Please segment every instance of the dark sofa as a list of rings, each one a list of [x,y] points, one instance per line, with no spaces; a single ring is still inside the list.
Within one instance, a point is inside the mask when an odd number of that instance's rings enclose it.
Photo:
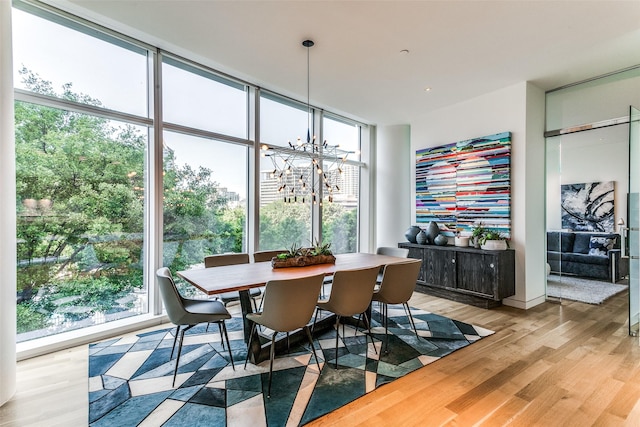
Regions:
[[[620,235],[611,233],[577,232],[547,232],[547,260],[552,272],[575,275],[592,278],[603,279],[616,282],[620,279],[619,265],[621,252]]]

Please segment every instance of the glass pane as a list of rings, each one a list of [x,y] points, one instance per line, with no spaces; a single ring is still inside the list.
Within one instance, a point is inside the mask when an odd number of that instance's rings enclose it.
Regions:
[[[620,219],[626,223],[629,166],[628,161],[628,127],[621,125],[568,134],[547,139],[546,179],[547,209],[547,259],[552,271],[547,281],[547,292],[549,296],[550,282],[555,290],[551,295],[566,298],[570,284],[580,280],[617,281],[626,274],[620,267],[620,248],[623,241],[622,232],[617,225]],[[598,233],[616,235],[616,241],[611,249],[619,252],[612,259],[598,265],[593,264],[592,258],[577,256],[573,254],[587,254],[590,249],[590,237],[603,235]]]
[[[341,150],[348,152],[347,159],[352,160],[360,160],[360,148],[359,127],[353,124],[351,124],[328,117],[324,117],[323,122],[323,131],[324,139],[329,145],[336,146]]]
[[[638,325],[640,321],[640,196],[640,175],[637,167],[631,167],[629,171],[629,195],[628,218],[627,220],[628,228],[629,297],[629,333],[634,336],[638,336]],[[635,166],[639,164],[640,160],[640,111],[631,105],[630,110],[629,143],[629,163]]]
[[[163,264],[174,272],[198,266],[202,268],[204,256],[228,252],[244,252],[246,247],[247,187],[247,163],[248,149],[243,146],[170,132],[164,132],[164,227]]]
[[[335,170],[331,170],[325,163],[325,167],[328,172],[329,179],[334,179],[337,186],[333,193],[333,202],[324,201],[322,205],[323,212],[322,217],[322,227],[323,243],[331,243],[331,250],[335,253],[349,253],[358,251],[358,230],[359,176],[360,168],[352,165],[343,165],[341,174]]]
[[[142,259],[145,188],[145,150],[148,143],[148,129],[110,121],[100,118],[16,101],[16,162],[18,258],[17,263],[17,296],[18,342],[106,322],[148,312],[147,290],[143,280]]]
[[[616,118],[628,116],[628,106],[637,102],[640,91],[640,68],[636,68],[615,74],[584,83],[567,87],[563,89],[550,92],[546,94],[546,131],[554,130]]]
[[[86,34],[89,30],[82,32],[65,25],[79,27],[78,24],[69,23],[58,17],[57,21],[66,23],[62,25],[13,8],[13,45],[14,83],[15,87],[82,103],[104,107],[141,116],[148,117],[147,98],[147,52],[118,40],[118,46],[107,36],[98,37],[98,33],[93,31],[94,36]],[[36,80],[40,86],[34,87]]]
[[[310,195],[308,191],[299,198],[294,194],[290,194],[288,188],[283,188],[283,182],[292,182],[293,176],[297,177],[302,173],[306,180],[313,177],[312,170],[309,165],[306,172],[296,169],[290,174],[280,178],[273,161],[277,162],[277,169],[283,170],[283,160],[278,157],[262,157],[260,168],[260,215],[259,250],[289,249],[293,245],[308,247],[311,243],[311,202]]]
[[[309,117],[306,107],[300,107],[273,99],[272,97],[263,95],[260,99],[260,134],[261,142],[278,146],[288,146],[290,143],[295,144],[298,138],[306,141],[308,128],[313,134],[312,123],[309,122]]]
[[[163,111],[164,121],[242,138],[247,138],[247,93],[245,87],[188,65],[165,57],[163,65]]]

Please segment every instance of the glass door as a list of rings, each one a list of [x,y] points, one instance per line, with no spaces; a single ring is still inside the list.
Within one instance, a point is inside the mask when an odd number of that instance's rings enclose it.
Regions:
[[[640,315],[640,201],[639,197],[640,189],[640,172],[637,166],[640,162],[640,111],[631,105],[629,119],[629,185],[628,208],[628,245],[629,267],[629,334],[634,336],[638,335]]]

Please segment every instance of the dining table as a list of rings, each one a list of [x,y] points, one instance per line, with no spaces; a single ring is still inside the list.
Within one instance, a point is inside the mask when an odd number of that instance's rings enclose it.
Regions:
[[[406,262],[407,258],[359,252],[357,253],[335,254],[335,263],[318,264],[299,267],[273,268],[270,262],[263,262],[222,266],[206,268],[197,268],[176,272],[179,277],[208,295],[214,296],[217,294],[235,291],[239,292],[244,329],[244,339],[248,344],[251,331],[251,323],[245,316],[253,311],[250,299],[249,290],[253,288],[262,287],[272,280],[292,279],[320,274],[331,277],[336,271],[376,267],[382,267],[388,264]],[[268,349],[261,345],[259,339],[253,339],[253,349],[249,349],[251,358],[254,363],[268,359]],[[331,323],[324,321],[324,325],[333,325]]]

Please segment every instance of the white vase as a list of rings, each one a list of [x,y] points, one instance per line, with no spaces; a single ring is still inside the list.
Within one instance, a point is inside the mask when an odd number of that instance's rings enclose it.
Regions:
[[[481,245],[481,249],[486,250],[506,250],[507,248],[507,242],[504,240],[486,240],[484,244]]]
[[[465,236],[456,236],[454,240],[454,242],[455,246],[460,247],[468,247],[470,238]]]

